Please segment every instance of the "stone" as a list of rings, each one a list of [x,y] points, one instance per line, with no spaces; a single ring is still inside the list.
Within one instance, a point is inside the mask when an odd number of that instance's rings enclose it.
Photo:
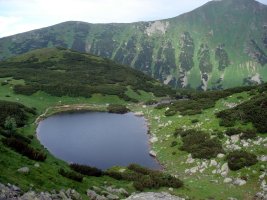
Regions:
[[[190,164],[194,163],[195,159],[193,159],[191,154],[189,154],[187,159],[186,162],[186,163]]]
[[[238,178],[234,180],[233,183],[234,185],[241,186],[246,184],[246,181],[242,179]]]
[[[112,194],[108,194],[106,197],[111,200],[115,200],[120,198],[116,195]]]
[[[150,152],[149,150],[149,155],[153,157],[156,157],[157,155],[155,151],[151,150]]]
[[[178,196],[170,195],[170,194],[165,192],[157,193],[149,192],[144,193],[134,194],[132,195],[126,199],[124,200],[185,200],[184,198],[176,197]]]
[[[21,173],[29,173],[30,169],[27,167],[23,167],[17,170],[17,171]]]
[[[34,167],[39,168],[40,166],[40,164],[39,163],[35,163],[34,166]]]
[[[267,162],[267,155],[261,155],[263,156],[259,156],[258,159],[260,161]]]
[[[210,163],[211,168],[213,166],[217,166],[217,164],[218,164],[216,160],[211,160]]]
[[[234,180],[231,178],[225,178],[223,182],[226,183],[230,183]]]
[[[153,143],[158,142],[158,138],[156,136],[152,136],[154,137],[151,137],[149,141],[151,142],[149,143]]]
[[[224,163],[221,168],[222,173],[223,172],[227,172],[228,174],[229,170],[228,163]]]
[[[217,156],[217,158],[221,158],[225,157],[225,154],[219,153]]]

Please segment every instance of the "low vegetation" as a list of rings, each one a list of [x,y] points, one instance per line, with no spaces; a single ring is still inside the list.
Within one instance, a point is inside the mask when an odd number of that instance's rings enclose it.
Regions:
[[[83,180],[83,176],[78,173],[72,171],[68,171],[61,168],[60,168],[58,172],[58,173],[64,177],[65,177],[72,180],[79,182],[82,182]]]
[[[180,149],[187,152],[192,154],[192,157],[197,158],[203,158],[208,159],[213,158],[217,156],[217,154],[225,152],[224,151],[221,142],[216,138],[211,138],[209,134],[201,131],[193,130],[188,130],[184,131],[180,129],[177,129],[174,134],[175,136],[179,135],[182,137],[182,141],[183,143]]]
[[[89,167],[91,166],[76,164],[76,163],[74,164],[70,164],[70,168],[75,171],[79,173],[84,175],[91,176],[99,177],[103,175],[102,169],[101,171],[100,169],[93,167]]]
[[[230,169],[235,171],[241,169],[245,167],[251,166],[257,163],[257,156],[251,153],[241,150],[239,151],[234,151],[229,153],[227,157],[228,165]]]
[[[267,131],[267,94],[263,93],[259,95],[258,95],[247,101],[239,105],[234,108],[222,111],[217,114],[217,117],[221,118],[220,126],[230,127],[234,126],[238,121],[240,121],[244,123],[248,123],[251,122],[257,130],[258,132],[262,133],[266,133]]]
[[[124,114],[130,111],[126,106],[122,105],[114,104],[110,104],[107,108],[108,112],[111,113]]]
[[[135,164],[132,164],[128,166],[128,170],[124,172],[117,172],[111,171],[106,173],[107,175],[119,180],[124,180],[133,181],[133,184],[136,190],[142,191],[146,189],[157,189],[161,187],[168,187],[179,188],[183,186],[183,182],[177,178],[159,171],[148,169]]]
[[[25,142],[20,140],[13,137],[9,138],[6,138],[2,139],[3,144],[9,147],[22,155],[27,157],[33,160],[40,161],[45,161],[46,157],[46,154],[39,150],[35,149],[30,146]]]

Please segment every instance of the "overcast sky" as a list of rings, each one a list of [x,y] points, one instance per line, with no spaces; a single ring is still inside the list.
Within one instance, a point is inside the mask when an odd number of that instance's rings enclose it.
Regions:
[[[93,23],[129,22],[154,20],[174,17],[178,15],[192,10],[208,2],[210,0],[0,0],[0,37],[6,36],[52,25],[66,21],[81,21]],[[257,0],[263,3],[267,5],[267,0]]]

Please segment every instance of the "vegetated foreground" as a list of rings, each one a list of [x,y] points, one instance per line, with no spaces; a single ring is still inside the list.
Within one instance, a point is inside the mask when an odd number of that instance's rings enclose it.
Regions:
[[[0,178],[1,183],[10,183],[18,185],[26,192],[31,188],[37,191],[49,191],[73,188],[80,193],[81,197],[96,195],[108,195],[111,186],[114,192],[122,188],[126,190],[128,195],[134,191],[156,191],[160,189],[179,196],[195,199],[205,198],[226,199],[230,197],[241,199],[252,199],[255,195],[260,196],[266,195],[266,146],[267,142],[266,135],[266,84],[258,87],[237,88],[232,90],[202,93],[180,93],[181,97],[186,95],[189,100],[180,100],[167,104],[154,106],[156,98],[141,91],[141,96],[136,93],[134,97],[153,105],[127,104],[115,96],[103,96],[95,94],[90,98],[76,97],[55,97],[40,91],[28,96],[15,93],[12,89],[23,81],[10,78],[1,78],[0,94],[1,124],[0,167],[2,171]],[[82,108],[82,103],[89,105],[89,109],[106,110],[106,103],[119,103],[127,106],[131,110],[145,115],[149,122],[152,148],[158,159],[165,168],[164,172],[149,170],[136,165],[132,165],[128,167],[115,167],[104,172],[93,167],[78,165],[74,164],[69,166],[65,163],[56,159],[40,145],[34,135],[36,126],[33,122],[37,116],[44,112],[47,108],[51,108],[46,114],[48,115],[68,108],[72,110],[76,108]],[[109,106],[111,112],[127,112],[124,106],[113,105]],[[112,193],[120,198],[125,198],[126,193]],[[214,102],[207,107],[205,103],[209,98]],[[232,115],[230,124],[227,116]],[[79,104],[76,107],[70,104]]]
[[[0,182],[18,185],[24,192],[32,189],[39,192],[65,189],[63,193],[72,187],[84,198],[88,196],[93,199],[97,197],[110,199],[114,195],[118,198],[124,198],[134,191],[165,191],[185,198],[196,199],[205,199],[209,198],[222,199],[232,198],[243,199],[251,199],[256,196],[263,197],[266,193],[266,162],[267,102],[266,85],[234,88],[222,91],[197,92],[193,91],[175,91],[165,86],[139,72],[116,64],[108,60],[63,49],[42,49],[25,54],[0,63],[1,78],[0,93],[0,167],[1,171]],[[130,110],[147,118],[150,131],[151,155],[155,156],[164,167],[163,171],[150,170],[134,164],[127,167],[114,167],[106,171],[102,171],[92,166],[86,166],[74,164],[69,165],[55,158],[41,146],[35,135],[36,124],[35,122],[56,112],[82,110],[91,110],[106,111],[114,113],[124,113]],[[169,95],[172,99],[163,99],[159,96],[165,97]],[[12,186],[0,186],[5,189]]]

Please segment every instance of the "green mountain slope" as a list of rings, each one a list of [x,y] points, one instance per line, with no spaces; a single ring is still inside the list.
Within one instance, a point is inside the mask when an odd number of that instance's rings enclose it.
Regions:
[[[187,87],[203,89],[218,89],[263,82],[267,81],[267,6],[252,0],[223,0],[219,1],[212,1],[193,11],[170,19],[148,22],[141,22],[126,24],[92,24],[81,22],[67,22],[45,28],[24,33],[0,39],[0,59],[23,53],[33,49],[47,47],[60,46],[109,58],[123,64],[129,65],[165,83],[180,87]]]
[[[5,61],[0,62],[0,71],[1,77],[12,77],[17,80],[23,79],[25,81],[20,84],[16,84],[13,89],[17,94],[31,95],[38,91],[43,91],[51,95],[57,96],[86,97],[90,97],[94,94],[111,95],[116,95],[127,101],[137,101],[126,94],[130,90],[140,94],[140,90],[148,92],[152,92],[155,96],[162,96],[169,95],[173,92],[170,88],[160,83],[139,71],[132,69],[132,68],[120,65],[110,60],[87,54],[83,54],[75,51],[59,48],[46,48],[44,49],[34,50],[22,55],[11,58]]]

